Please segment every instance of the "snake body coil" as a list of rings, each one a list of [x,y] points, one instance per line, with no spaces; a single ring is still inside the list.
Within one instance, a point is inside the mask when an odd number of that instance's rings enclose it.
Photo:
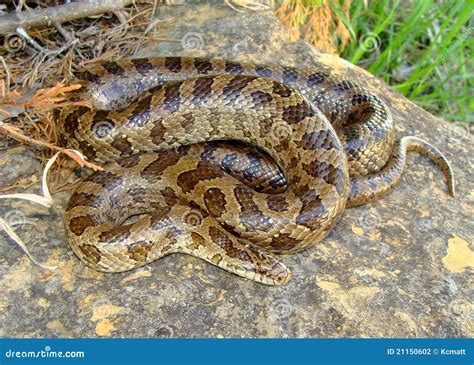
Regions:
[[[66,233],[72,248],[78,256],[95,269],[110,272],[125,271],[144,265],[170,253],[180,252],[193,255],[241,276],[270,285],[284,284],[290,277],[290,271],[272,254],[298,252],[323,239],[342,215],[344,208],[374,201],[391,191],[399,182],[405,163],[406,151],[414,149],[432,158],[446,175],[450,192],[454,194],[453,176],[448,162],[437,149],[421,139],[409,136],[394,142],[394,128],[390,112],[382,101],[353,82],[336,78],[325,69],[302,71],[286,67],[267,67],[217,60],[193,58],[164,57],[104,62],[81,73],[78,78],[94,101],[95,108],[69,107],[60,111],[60,123],[65,146],[81,150],[91,160],[108,163],[103,171],[95,173],[82,182],[71,198],[65,216]]]

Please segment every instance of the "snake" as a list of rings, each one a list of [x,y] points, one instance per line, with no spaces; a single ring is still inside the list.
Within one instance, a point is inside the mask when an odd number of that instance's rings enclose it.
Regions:
[[[64,215],[65,230],[70,247],[84,263],[96,270],[106,272],[123,272],[146,265],[168,254],[182,253],[194,256],[239,276],[267,285],[282,285],[291,279],[291,271],[281,260],[280,255],[297,253],[324,239],[340,219],[346,208],[371,203],[388,194],[398,185],[405,167],[407,151],[416,151],[430,158],[445,174],[450,194],[454,197],[454,176],[448,160],[436,147],[416,136],[404,136],[396,140],[392,113],[382,99],[351,80],[338,77],[331,69],[323,65],[303,69],[194,57],[149,57],[98,62],[77,72],[76,81],[82,88],[71,96],[71,100],[88,99],[93,101],[92,108],[73,103],[59,110],[58,121],[62,143],[65,147],[78,150],[88,159],[101,164],[103,169],[82,180],[71,196]]]

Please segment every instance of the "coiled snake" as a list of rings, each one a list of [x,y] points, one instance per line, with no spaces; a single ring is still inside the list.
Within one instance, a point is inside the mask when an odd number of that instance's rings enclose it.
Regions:
[[[390,192],[399,182],[405,163],[406,151],[415,150],[431,158],[442,170],[447,178],[450,193],[454,196],[454,181],[450,165],[441,152],[423,140],[410,136],[395,141],[391,113],[381,99],[350,81],[336,78],[326,69],[304,71],[286,67],[266,67],[226,61],[196,58],[164,57],[103,62],[78,74],[85,96],[93,98],[95,108],[77,107],[62,108],[59,117],[63,142],[67,147],[80,150],[90,159],[107,164],[104,170],[93,174],[83,181],[71,197],[65,215],[65,226],[70,245],[79,258],[95,269],[108,272],[119,272],[142,266],[170,253],[181,252],[201,258],[228,271],[265,284],[278,285],[288,281],[291,273],[273,254],[298,252],[323,239],[339,219],[345,207],[369,203]]]

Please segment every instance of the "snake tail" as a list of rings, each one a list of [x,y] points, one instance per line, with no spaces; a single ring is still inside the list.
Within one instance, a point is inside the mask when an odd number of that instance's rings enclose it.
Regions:
[[[377,200],[391,192],[400,182],[406,163],[406,158],[407,152],[414,151],[432,160],[439,168],[443,173],[446,179],[449,193],[452,197],[455,197],[455,182],[453,170],[448,160],[442,152],[428,142],[420,138],[413,136],[405,136],[394,143],[391,156],[385,167],[377,173],[367,176],[359,176],[351,178],[351,189],[347,205],[348,207],[352,207],[367,204]]]

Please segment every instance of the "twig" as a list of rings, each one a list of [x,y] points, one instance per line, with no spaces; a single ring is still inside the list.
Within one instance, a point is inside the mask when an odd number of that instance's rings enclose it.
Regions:
[[[29,178],[21,178],[14,183],[8,186],[2,187],[0,187],[0,193],[4,193],[18,188],[24,188],[29,186],[37,182],[37,180],[36,175],[33,175]]]
[[[52,7],[16,12],[9,14],[0,16],[0,34],[6,34],[15,31],[19,28],[27,29],[33,27],[54,25],[54,23],[62,23],[115,10],[131,4],[134,0],[118,0],[114,1],[108,1],[80,2],[68,3]]]
[[[127,23],[127,17],[124,13],[123,11],[119,10],[114,10],[113,13],[122,25]]]
[[[29,137],[22,134],[20,130],[14,126],[5,123],[0,120],[0,131],[2,131],[9,135],[15,139],[24,142],[30,143],[55,150],[60,152],[68,156],[77,162],[81,166],[85,166],[92,169],[92,170],[99,171],[103,170],[103,168],[90,162],[86,161],[84,157],[78,152],[56,146],[50,143],[35,139]]]
[[[54,25],[55,27],[67,42],[71,42],[75,39],[74,38],[67,30],[63,28],[60,22],[56,21],[55,20]]]
[[[29,107],[37,109],[48,109],[66,106],[84,106],[91,107],[91,100],[73,101],[68,101],[64,95],[69,92],[77,90],[81,88],[81,84],[75,84],[68,86],[64,86],[60,83],[58,83],[53,87],[37,90],[30,100],[22,101],[14,100],[20,98],[21,94],[15,90],[8,94],[6,94],[3,80],[0,80],[0,106],[5,107],[5,106],[16,107]],[[0,108],[0,113],[10,114],[8,112]]]
[[[29,35],[23,27],[17,27],[16,29],[16,33],[21,36],[37,50],[41,52],[46,50],[38,43],[32,38]]]

